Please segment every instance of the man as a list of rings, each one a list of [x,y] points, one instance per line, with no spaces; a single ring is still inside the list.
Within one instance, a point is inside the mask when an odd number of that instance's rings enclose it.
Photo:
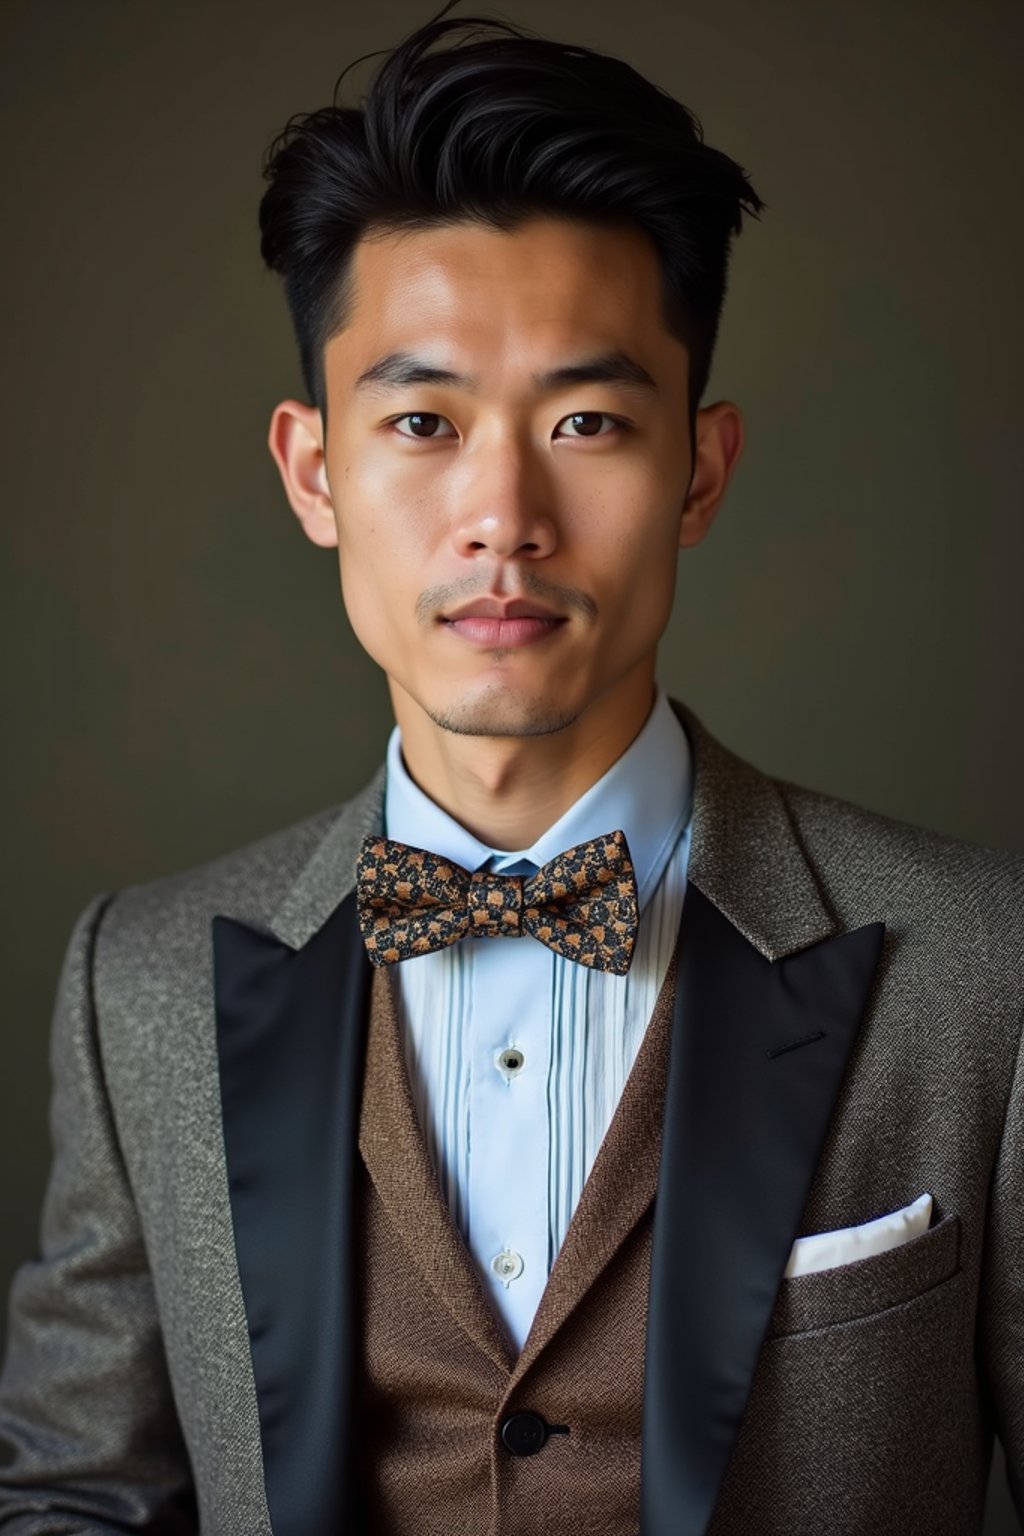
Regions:
[[[736,164],[703,143],[689,114],[620,62],[493,24],[445,51],[446,10],[386,58],[362,112],[332,107],[291,124],[274,147],[261,214],[264,259],[283,274],[312,403],[286,399],[274,410],[268,441],[291,506],[313,544],[337,549],[345,606],[358,638],[386,674],[396,721],[379,773],[355,798],[201,867],[92,899],[70,937],[54,1023],[55,1151],[40,1257],[18,1273],[0,1402],[0,1527],[11,1532],[412,1533],[952,1533],[979,1532],[994,1432],[1003,1440],[1016,1507],[1024,1513],[1024,1081],[1021,1066],[1024,859],[932,834],[762,773],[656,685],[656,650],[673,602],[676,555],[707,535],[743,448],[742,414],[728,401],[702,406],[733,232],[762,205]]]

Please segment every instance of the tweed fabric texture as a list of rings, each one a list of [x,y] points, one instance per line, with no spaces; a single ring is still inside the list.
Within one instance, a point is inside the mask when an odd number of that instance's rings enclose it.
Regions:
[[[694,747],[693,833],[688,878],[768,960],[791,954],[832,934],[884,919],[884,949],[801,1218],[801,1236],[868,1220],[932,1192],[933,1227],[903,1247],[839,1269],[782,1280],[709,1536],[781,1534],[977,1536],[994,1432],[1000,1434],[1020,1509],[1024,1511],[1024,1070],[1024,857],[943,836],[767,774],[728,750],[688,707],[672,701]],[[12,1536],[66,1536],[120,1529],[270,1536],[252,1361],[234,1246],[219,1093],[210,940],[212,916],[226,913],[298,949],[352,891],[361,840],[382,830],[383,772],[356,797],[269,837],[172,876],[95,896],[73,926],[52,1021],[54,1155],[38,1255],[21,1268],[12,1291],[7,1352],[0,1378],[0,1529]],[[473,1309],[462,1257],[423,1220],[424,1246],[401,1245],[409,1271],[433,1255],[417,1310],[432,1328],[442,1305],[472,1337],[457,1347],[466,1401],[494,1400],[489,1360],[520,1393],[509,1401],[598,1430],[600,1414],[585,1420],[597,1336],[616,1371],[629,1375],[619,1338],[641,1326],[649,1215],[632,1215],[643,1181],[643,1156],[595,1210],[596,1161],[556,1264],[584,1303],[572,1306],[553,1269],[533,1338],[512,1363],[500,1334]],[[526,1481],[548,1454],[586,1455],[582,1438],[555,1437],[539,1456],[501,1464],[511,1531],[551,1531],[571,1519],[570,1492],[552,1479],[544,1509],[530,1503]],[[388,1220],[416,1164],[398,1158]]]
[[[569,848],[528,877],[468,871],[454,861],[389,838],[368,836],[355,865],[359,920],[371,962],[378,967],[446,947],[463,938],[533,936],[564,958],[619,975],[628,972],[636,940],[639,909],[636,879],[624,832],[618,830]]]

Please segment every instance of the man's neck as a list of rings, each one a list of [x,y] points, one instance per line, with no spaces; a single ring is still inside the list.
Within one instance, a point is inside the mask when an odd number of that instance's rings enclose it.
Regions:
[[[456,733],[440,728],[404,690],[390,680],[391,699],[400,730],[403,761],[411,777],[431,799],[488,847],[512,851],[527,848],[593,785],[631,745],[648,719],[656,693],[651,670],[606,691],[566,727],[543,735],[485,736]]]

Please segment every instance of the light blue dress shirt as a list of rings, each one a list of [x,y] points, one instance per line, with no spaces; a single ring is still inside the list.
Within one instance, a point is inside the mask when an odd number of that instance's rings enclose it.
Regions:
[[[447,948],[396,963],[396,998],[410,1085],[440,1187],[495,1308],[517,1349],[521,1350],[580,1195],[639,1048],[676,943],[685,888],[691,829],[692,763],[688,737],[659,686],[651,713],[629,748],[529,849],[509,852],[488,848],[415,784],[404,763],[397,724],[388,741],[385,801],[385,835],[454,860],[468,869],[527,875],[570,846],[620,828],[626,835],[639,887],[640,923],[632,964],[625,977],[597,971],[557,955],[533,936],[465,938]]]

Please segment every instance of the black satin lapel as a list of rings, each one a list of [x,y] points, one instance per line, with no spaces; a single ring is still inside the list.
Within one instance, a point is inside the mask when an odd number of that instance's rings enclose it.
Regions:
[[[769,962],[691,881],[687,887],[680,929],[677,991],[653,1237],[643,1410],[641,1536],[705,1536],[749,1394],[757,1359],[880,955],[885,924],[878,921]]]
[[[355,1161],[371,969],[358,928],[354,895],[347,898],[299,951],[224,915],[213,917],[214,973],[223,1122],[235,1240],[258,1398],[267,1500],[274,1536],[332,1536],[351,1528],[356,1328],[355,1272],[351,1263]]]

